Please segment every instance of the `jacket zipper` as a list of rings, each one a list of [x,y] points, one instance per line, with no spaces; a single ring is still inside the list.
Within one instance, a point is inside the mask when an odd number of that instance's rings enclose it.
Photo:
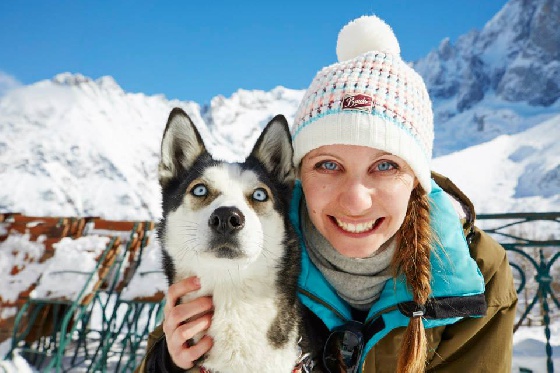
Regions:
[[[298,291],[309,298],[318,303],[322,305],[331,311],[339,318],[345,321],[345,322],[349,321],[348,318],[343,315],[336,309],[328,303],[311,293],[306,290],[299,288]]]
[[[374,321],[376,320],[384,314],[398,309],[399,308],[395,305],[396,306],[391,306],[384,309],[378,312],[372,316],[367,318],[364,324],[366,326],[370,324]]]
[[[339,318],[346,322],[349,321],[348,318],[343,315],[335,308],[325,301],[306,290],[299,288],[298,291],[309,298],[318,303],[322,305],[331,311]],[[368,326],[374,321],[384,314],[392,311],[398,309],[397,305],[388,307],[378,312],[372,316],[367,318],[364,323],[364,326]]]

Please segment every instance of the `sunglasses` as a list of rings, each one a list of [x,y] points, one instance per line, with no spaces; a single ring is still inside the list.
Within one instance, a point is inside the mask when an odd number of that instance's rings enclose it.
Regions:
[[[323,352],[323,364],[328,373],[357,373],[360,367],[359,366],[364,347],[365,341],[363,330],[364,325],[361,322],[351,321],[344,325],[334,328],[326,341]]]

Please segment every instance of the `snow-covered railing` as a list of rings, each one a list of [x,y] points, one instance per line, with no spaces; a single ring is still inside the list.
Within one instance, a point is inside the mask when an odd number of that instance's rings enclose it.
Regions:
[[[116,370],[133,370],[142,351],[140,347],[148,333],[161,319],[162,299],[168,285],[161,270],[161,252],[154,238],[154,222],[113,221],[96,218],[52,218],[30,217],[19,214],[0,214],[0,262],[4,271],[0,271],[1,280],[9,287],[0,287],[0,346],[6,337],[6,326],[11,332],[11,343],[7,351],[0,348],[1,359],[8,351],[8,359],[15,352],[24,354],[37,369],[64,370],[91,366],[106,372],[109,359],[112,365],[117,356]]]

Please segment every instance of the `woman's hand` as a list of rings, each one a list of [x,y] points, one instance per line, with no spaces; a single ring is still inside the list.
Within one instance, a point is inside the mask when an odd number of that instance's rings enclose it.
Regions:
[[[211,297],[204,297],[196,298],[186,303],[180,304],[176,304],[179,299],[189,293],[200,289],[200,284],[198,278],[194,277],[189,277],[178,282],[170,286],[167,295],[164,310],[164,315],[163,330],[165,334],[168,350],[174,364],[183,369],[188,369],[194,366],[194,362],[204,354],[209,351],[213,344],[212,340],[207,334],[195,344],[190,344],[186,342],[199,333],[204,332],[209,328],[211,322],[213,306]]]

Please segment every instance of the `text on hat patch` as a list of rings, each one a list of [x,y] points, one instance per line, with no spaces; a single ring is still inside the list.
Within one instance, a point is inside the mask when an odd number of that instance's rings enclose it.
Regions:
[[[353,110],[370,111],[372,108],[373,100],[371,96],[364,94],[356,94],[352,95],[348,94],[343,97],[342,103],[342,110]]]

